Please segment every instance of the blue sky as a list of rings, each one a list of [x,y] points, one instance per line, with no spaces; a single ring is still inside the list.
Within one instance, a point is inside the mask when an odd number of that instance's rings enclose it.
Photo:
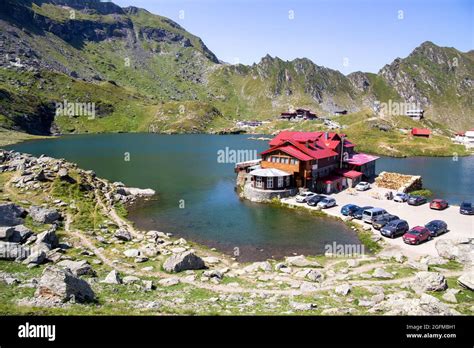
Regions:
[[[357,70],[375,72],[397,57],[405,57],[416,47],[424,41],[431,41],[440,46],[454,47],[462,51],[474,49],[474,1],[466,0],[287,0],[113,0],[120,6],[136,6],[173,19],[190,32],[202,38],[205,43],[220,59],[232,63],[253,64],[267,54],[289,60],[299,57],[307,57],[317,64],[336,69],[346,74]]]

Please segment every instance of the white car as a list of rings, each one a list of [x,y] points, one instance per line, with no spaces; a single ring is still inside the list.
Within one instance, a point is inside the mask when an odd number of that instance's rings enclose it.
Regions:
[[[409,195],[405,193],[396,193],[393,199],[395,202],[399,202],[404,203],[402,202],[407,202],[409,198]]]
[[[323,209],[332,207],[336,205],[336,200],[333,198],[327,197],[325,198],[319,202],[318,202],[317,206]]]
[[[365,191],[369,189],[370,189],[370,184],[367,182],[362,182],[358,183],[355,187],[355,189],[358,191]]]
[[[311,198],[317,195],[318,194],[309,191],[308,192],[304,192],[297,195],[296,198],[296,202],[300,203],[304,203],[308,201]]]

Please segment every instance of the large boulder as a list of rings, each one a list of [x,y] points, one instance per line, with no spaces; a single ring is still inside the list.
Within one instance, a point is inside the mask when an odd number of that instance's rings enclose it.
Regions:
[[[0,260],[23,260],[27,258],[30,254],[30,250],[17,243],[3,242],[0,241]]]
[[[474,291],[474,271],[470,271],[470,272],[465,273],[458,278],[458,283],[462,286],[472,291]]]
[[[58,261],[57,266],[68,269],[76,276],[88,275],[95,276],[96,274],[91,265],[85,260],[77,261],[67,260],[63,260],[59,262]]]
[[[36,244],[44,244],[48,245],[49,249],[51,249],[55,248],[59,246],[59,240],[54,230],[52,229],[41,233],[37,235]]]
[[[286,259],[286,263],[291,266],[300,267],[322,267],[318,262],[309,260],[303,255],[298,255],[300,256],[287,257]]]
[[[164,262],[163,267],[165,271],[170,272],[179,272],[187,270],[194,270],[201,269],[205,268],[205,264],[203,260],[190,251],[186,251],[186,252],[175,254],[170,257]]]
[[[423,271],[415,274],[415,279],[411,282],[410,286],[413,290],[417,292],[434,291],[443,291],[448,287],[447,282],[444,276],[437,272],[433,272]]]
[[[29,210],[29,214],[32,219],[36,222],[46,224],[51,224],[57,222],[61,217],[61,216],[57,210],[36,206],[32,206]]]
[[[23,259],[23,264],[30,265],[30,264],[35,265],[39,265],[43,263],[46,259],[46,252],[41,250],[40,251],[36,251],[31,253],[24,261]]]
[[[18,225],[23,223],[23,218],[26,212],[23,208],[15,204],[11,203],[6,203],[4,204],[0,204],[0,226],[13,226]]]
[[[122,229],[120,229],[116,231],[114,235],[117,239],[124,241],[130,241],[132,240],[132,236],[130,232],[126,230]]]
[[[452,260],[471,265],[474,265],[474,238],[464,238],[460,239],[441,239],[437,240],[435,246],[438,253],[441,257]]]
[[[23,225],[18,225],[16,226],[4,227],[0,227],[0,240],[7,241],[15,243],[24,243],[27,239],[27,238],[33,234],[31,230],[30,230]]]
[[[122,282],[121,278],[120,278],[119,274],[116,270],[112,270],[106,277],[102,282],[108,284],[121,284]]]
[[[42,276],[39,281],[35,296],[44,299],[54,302],[66,302],[72,299],[77,302],[81,303],[88,302],[93,302],[95,299],[95,295],[89,284],[85,281],[73,275],[69,269],[64,269],[53,266],[49,266],[44,269]]]

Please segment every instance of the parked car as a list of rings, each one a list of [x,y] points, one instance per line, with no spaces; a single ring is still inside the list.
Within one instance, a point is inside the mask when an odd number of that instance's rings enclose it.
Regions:
[[[327,197],[323,195],[316,195],[310,198],[306,201],[307,205],[311,206],[315,206],[323,199]]]
[[[402,193],[396,193],[393,199],[396,202],[400,202],[402,203],[408,201],[409,197],[409,195],[405,193],[401,192]]]
[[[409,225],[408,225],[407,221],[400,219],[396,220],[394,220],[389,222],[384,226],[380,229],[380,233],[384,236],[388,237],[393,238],[404,235],[409,229]]]
[[[323,209],[329,208],[335,206],[336,204],[336,200],[333,198],[327,197],[323,199],[316,205],[319,207]]]
[[[443,210],[447,208],[449,204],[448,203],[446,200],[440,199],[433,199],[430,204],[430,208],[436,210]]]
[[[361,220],[363,215],[363,212],[368,209],[372,209],[374,207],[370,206],[363,206],[365,207],[361,207],[352,214],[352,218],[353,216],[356,220],[357,219]]]
[[[473,215],[474,213],[474,208],[471,202],[462,202],[461,206],[460,207],[460,214],[467,215]]]
[[[428,201],[427,200],[425,197],[419,196],[410,196],[408,200],[408,204],[411,205],[416,206],[424,204]]]
[[[352,216],[353,213],[360,208],[359,206],[352,204],[346,204],[348,205],[344,205],[341,209],[341,214],[345,216]]]
[[[431,234],[429,230],[425,227],[423,226],[417,226],[411,229],[403,235],[403,241],[407,244],[416,244],[414,245],[421,244],[419,243],[432,239]]]
[[[436,237],[441,234],[448,232],[447,223],[441,220],[433,220],[426,224],[425,226],[430,232],[431,236]]]
[[[371,185],[367,182],[361,181],[363,182],[359,182],[355,187],[356,190],[359,191],[365,191],[369,189],[370,189]]]
[[[398,220],[399,218],[398,216],[390,214],[387,213],[377,218],[373,221],[372,226],[375,228],[373,229],[379,230],[388,223],[395,220]]]
[[[368,209],[364,210],[362,217],[362,219],[364,222],[372,224],[377,218],[387,213],[385,209],[379,208],[371,208],[373,209]]]
[[[303,192],[297,195],[296,198],[296,202],[300,203],[304,203],[308,201],[307,200],[317,195],[317,194],[313,192],[307,191],[308,192]]]

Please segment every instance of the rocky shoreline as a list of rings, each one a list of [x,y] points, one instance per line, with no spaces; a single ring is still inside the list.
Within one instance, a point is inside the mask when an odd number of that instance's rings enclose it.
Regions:
[[[443,315],[472,314],[474,281],[472,267],[473,240],[445,242],[439,249],[439,258],[429,257],[415,261],[390,253],[378,256],[290,256],[280,261],[271,260],[246,264],[238,263],[231,257],[159,231],[138,231],[117,212],[117,205],[127,205],[155,194],[152,190],[129,188],[120,183],[111,183],[64,160],[0,150],[0,288],[5,294],[2,313],[18,314],[25,307],[47,314],[93,313],[164,314],[297,314],[306,312],[317,315],[396,314]]]

